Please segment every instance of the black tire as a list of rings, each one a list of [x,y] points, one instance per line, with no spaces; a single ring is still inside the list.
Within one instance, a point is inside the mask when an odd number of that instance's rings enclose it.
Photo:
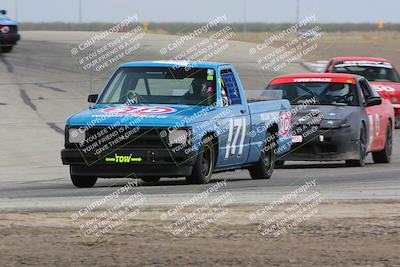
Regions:
[[[255,164],[248,168],[250,175],[252,179],[267,179],[271,178],[275,165],[276,161],[275,163],[276,156],[274,150],[275,152],[275,142],[274,141],[270,142],[265,142],[264,148],[261,152],[260,158]]]
[[[398,116],[396,116],[395,121],[395,129],[400,129],[400,115]]]
[[[9,53],[13,50],[13,46],[2,46],[1,48],[1,52],[5,53]]]
[[[75,175],[71,175],[71,180],[74,186],[75,186],[78,188],[89,188],[93,187],[96,183],[97,182],[97,178],[95,177],[79,176]]]
[[[141,178],[142,181],[148,183],[153,183],[157,182],[162,178],[160,177],[145,177]]]
[[[192,174],[186,177],[186,182],[189,184],[204,184],[208,183],[211,179],[212,174],[214,170],[216,160],[215,159],[215,155],[214,146],[211,141],[204,144],[200,147],[198,155],[195,163],[193,167]]]
[[[392,135],[392,125],[389,121],[386,130],[386,137],[385,146],[383,150],[378,152],[372,152],[373,160],[376,163],[390,163],[391,159],[392,151],[392,146],[393,142]]]
[[[283,168],[285,161],[281,160],[276,160],[275,163],[275,169],[282,168]]]
[[[367,137],[366,130],[364,125],[363,124],[360,131],[359,150],[359,159],[357,160],[346,160],[346,165],[350,167],[361,167],[365,166],[366,161],[367,149]]]

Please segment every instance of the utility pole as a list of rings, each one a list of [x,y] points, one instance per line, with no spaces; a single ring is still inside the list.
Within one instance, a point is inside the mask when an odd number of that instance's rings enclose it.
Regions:
[[[18,13],[19,9],[18,11],[19,5],[18,4],[18,0],[15,0],[15,20],[18,21],[18,14],[19,12]]]
[[[243,0],[243,18],[244,22],[243,29],[244,34],[248,33],[247,32],[247,0]]]
[[[79,19],[79,23],[82,23],[82,0],[79,0],[79,4],[78,2],[79,5],[78,9]]]
[[[300,19],[300,0],[296,0],[296,23],[299,23]]]

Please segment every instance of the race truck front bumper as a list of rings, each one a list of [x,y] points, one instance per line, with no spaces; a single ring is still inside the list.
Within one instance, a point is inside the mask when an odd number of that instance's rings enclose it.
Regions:
[[[187,154],[183,151],[179,153],[172,153],[167,149],[137,149],[121,148],[114,152],[100,159],[92,158],[86,158],[79,149],[66,148],[61,151],[62,164],[71,166],[71,175],[88,176],[102,178],[120,178],[129,177],[133,178],[148,177],[181,177],[190,175],[196,158],[196,153],[191,153]],[[121,163],[119,157],[124,157]],[[130,158],[129,162],[125,158]]]
[[[20,35],[17,33],[9,33],[7,34],[0,34],[0,46],[5,46],[16,45],[16,44],[20,39]]]
[[[352,138],[353,134],[351,128],[347,127],[348,128],[330,129],[317,129],[316,131],[306,132],[308,131],[303,132],[303,137],[301,142],[292,143],[292,148],[290,152],[282,156],[277,160],[292,161],[327,161],[354,160],[359,158],[359,140]]]
[[[160,132],[166,129],[154,129],[128,129],[124,127],[116,128],[104,135],[106,127],[94,127],[86,132],[86,140],[91,140],[90,135],[94,141],[90,143],[85,141],[82,145],[69,143],[68,128],[67,126],[65,148],[61,152],[61,158],[64,165],[70,165],[71,174],[79,176],[88,176],[101,178],[148,177],[179,177],[191,175],[196,158],[196,151],[193,150],[190,143],[179,146],[178,145],[170,146],[168,144],[167,137],[161,137]],[[94,145],[102,138],[108,142],[101,142],[101,145]],[[113,130],[121,134],[115,135],[110,134]],[[129,136],[125,139],[117,139],[123,136]],[[122,140],[118,145],[113,141]],[[112,139],[106,136],[114,136]]]

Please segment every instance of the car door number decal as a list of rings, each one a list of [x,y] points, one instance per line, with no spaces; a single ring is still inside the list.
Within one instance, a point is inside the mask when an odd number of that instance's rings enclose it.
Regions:
[[[371,114],[368,115],[369,121],[369,137],[370,135],[369,141],[369,145],[371,145],[375,137],[375,136],[379,136],[380,132],[381,123],[380,122],[380,118],[378,114],[375,114],[375,116]],[[375,126],[375,130],[374,128]]]
[[[389,86],[385,86],[379,85],[380,86],[375,86],[374,88],[376,92],[383,92],[381,91],[390,92],[394,92],[395,90],[394,88]]]
[[[236,149],[239,137],[240,135],[239,148],[237,156],[239,157],[242,155],[244,147],[243,146],[245,138],[246,130],[246,118],[244,117],[240,117],[238,118],[231,118],[229,121],[229,128],[227,144],[226,148],[225,159],[229,158],[230,156],[235,155],[236,151]],[[234,132],[235,130],[235,126],[236,128],[236,132]]]
[[[378,114],[375,114],[375,132],[376,136],[379,136],[380,130],[380,118]]]

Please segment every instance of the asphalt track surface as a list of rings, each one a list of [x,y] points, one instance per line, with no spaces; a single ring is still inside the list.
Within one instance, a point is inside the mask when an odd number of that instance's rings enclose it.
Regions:
[[[70,53],[71,47],[91,37],[95,33],[63,32],[27,32],[12,54],[0,54],[0,152],[0,210],[75,210],[109,194],[127,183],[128,179],[100,179],[92,189],[77,189],[70,183],[68,168],[60,163],[60,153],[64,142],[63,129],[66,118],[70,115],[88,107],[86,100],[91,87],[93,92],[98,91],[102,86],[111,69],[91,79],[80,70]],[[142,191],[146,196],[146,205],[154,206],[175,205],[207,189],[218,181],[227,180],[227,186],[219,192],[230,191],[234,197],[234,202],[244,204],[264,203],[278,198],[302,185],[307,181],[315,179],[318,191],[323,195],[325,201],[396,201],[400,199],[400,171],[399,130],[395,133],[393,161],[389,164],[373,164],[369,155],[367,165],[362,168],[350,168],[345,166],[343,162],[323,163],[315,162],[290,162],[282,169],[275,170],[271,180],[251,180],[247,171],[240,171],[217,174],[209,185],[186,185],[184,179],[162,179],[158,184],[142,184],[121,197],[127,197],[135,191]],[[295,73],[308,71],[299,64],[293,64],[278,73],[261,71],[254,58],[250,57],[248,51],[255,45],[239,42],[230,42],[229,49],[212,60],[233,63],[237,67],[246,88],[262,89],[272,77],[282,73]],[[142,40],[141,48],[132,56],[126,57],[122,61],[169,59],[170,54],[160,55],[160,48],[173,41],[176,37],[161,35],[148,35]]]

